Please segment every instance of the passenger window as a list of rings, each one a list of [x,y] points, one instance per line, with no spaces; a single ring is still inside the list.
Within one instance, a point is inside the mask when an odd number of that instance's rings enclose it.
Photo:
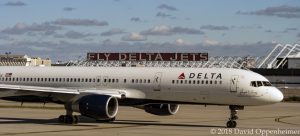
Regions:
[[[134,79],[132,79],[132,83],[134,83]],[[125,81],[126,81],[126,80],[125,79]]]
[[[263,86],[262,82],[261,81],[257,81],[257,85],[258,87]]]
[[[189,84],[191,84],[191,80],[189,80]]]

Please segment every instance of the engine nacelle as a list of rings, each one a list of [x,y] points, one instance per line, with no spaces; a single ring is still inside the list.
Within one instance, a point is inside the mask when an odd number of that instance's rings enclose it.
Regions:
[[[148,113],[156,115],[163,116],[173,115],[177,113],[179,109],[179,105],[177,104],[149,104],[144,106],[144,110]]]
[[[106,119],[110,119],[115,117],[118,111],[118,101],[115,97],[104,95],[87,95],[80,98],[74,103],[72,105],[72,110],[77,112],[81,113],[81,115],[93,118],[97,120]]]

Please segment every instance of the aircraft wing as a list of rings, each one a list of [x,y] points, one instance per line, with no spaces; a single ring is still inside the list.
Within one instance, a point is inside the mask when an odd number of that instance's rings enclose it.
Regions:
[[[72,94],[80,94],[78,90],[72,89],[59,88],[47,87],[32,86],[22,85],[12,85],[4,84],[0,84],[0,90],[3,91],[3,90],[6,91],[27,91],[40,92],[55,93]]]
[[[87,88],[66,88],[46,87],[34,86],[20,85],[16,85],[0,84],[0,93],[2,92],[4,93],[9,93],[6,95],[10,96],[27,95],[31,95],[37,93],[46,93],[65,94],[73,95],[86,94],[90,94],[107,95],[112,96],[118,98],[145,98],[145,94],[138,90],[132,90],[112,89],[107,89]],[[5,94],[3,95],[6,96]],[[1,94],[0,96],[1,98]]]

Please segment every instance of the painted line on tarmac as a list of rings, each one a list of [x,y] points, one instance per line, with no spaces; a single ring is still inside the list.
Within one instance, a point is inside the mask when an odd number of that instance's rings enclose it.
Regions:
[[[0,135],[17,135],[32,134],[39,134],[50,133],[65,132],[71,132],[82,131],[97,130],[115,129],[126,128],[131,128],[143,126],[147,126],[145,125],[125,125],[127,126],[123,126],[107,127],[97,127],[89,128],[83,129],[85,128],[79,129],[74,129],[58,130],[42,131],[25,132],[15,133],[3,133],[1,134],[0,132]]]
[[[300,124],[292,123],[284,121],[281,120],[283,119],[295,117],[300,117],[300,115],[290,115],[288,116],[280,116],[276,118],[275,117],[275,122],[280,122],[281,123],[293,125],[300,126]]]

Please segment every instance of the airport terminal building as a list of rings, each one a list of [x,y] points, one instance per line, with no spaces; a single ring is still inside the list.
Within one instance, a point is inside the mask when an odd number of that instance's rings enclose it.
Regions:
[[[0,66],[51,66],[51,59],[47,58],[48,59],[43,59],[39,57],[30,57],[26,55],[17,55],[11,54],[7,54],[5,55],[0,55]]]

